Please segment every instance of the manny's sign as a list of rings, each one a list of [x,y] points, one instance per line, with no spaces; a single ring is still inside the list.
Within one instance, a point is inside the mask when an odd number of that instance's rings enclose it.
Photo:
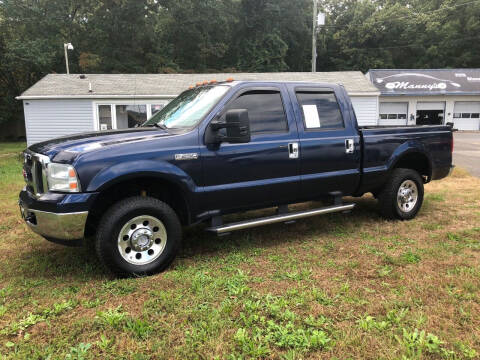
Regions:
[[[458,94],[480,94],[480,69],[442,69],[440,70],[370,70],[367,75],[375,86],[381,91],[382,95],[408,95],[421,95]]]

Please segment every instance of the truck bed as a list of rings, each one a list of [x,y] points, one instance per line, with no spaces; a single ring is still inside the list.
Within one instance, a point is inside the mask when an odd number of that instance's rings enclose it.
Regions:
[[[425,178],[425,182],[445,177],[450,171],[452,159],[451,153],[453,145],[452,131],[450,126],[427,126],[373,126],[359,127],[362,145],[362,179],[361,192],[370,191],[382,186],[389,168],[398,160],[400,154],[408,153],[409,157],[405,160],[419,167],[427,165],[430,169],[429,175]]]

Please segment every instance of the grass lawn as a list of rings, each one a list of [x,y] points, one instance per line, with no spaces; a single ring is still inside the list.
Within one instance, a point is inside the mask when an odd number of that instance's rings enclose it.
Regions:
[[[279,224],[235,233],[231,236],[218,238],[202,231],[202,226],[186,230],[183,250],[168,271],[148,278],[116,280],[103,269],[88,250],[64,247],[49,243],[30,231],[20,218],[17,203],[18,192],[23,185],[20,162],[16,152],[25,145],[0,144],[0,359],[173,359],[233,359],[256,358],[307,359],[477,359],[480,352],[480,180],[458,169],[450,178],[427,185],[424,207],[416,219],[408,222],[385,221],[376,214],[376,201],[370,195],[356,200],[357,206],[351,214],[334,214],[306,219],[291,225]]]

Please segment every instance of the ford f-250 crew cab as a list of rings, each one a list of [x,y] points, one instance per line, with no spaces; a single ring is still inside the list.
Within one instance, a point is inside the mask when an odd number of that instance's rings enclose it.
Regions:
[[[220,234],[259,225],[289,221],[313,215],[350,210],[355,205],[342,203],[342,196],[360,196],[369,191],[378,199],[380,211],[386,218],[406,220],[414,218],[422,205],[425,183],[446,177],[451,169],[453,141],[451,128],[446,126],[426,126],[359,128],[349,96],[341,85],[312,83],[227,81],[194,87],[182,93],[139,128],[88,133],[60,138],[30,146],[24,153],[24,175],[26,184],[19,201],[22,216],[33,231],[52,241],[68,244],[84,238],[93,239],[98,257],[112,271],[122,276],[151,274],[165,269],[172,261],[180,246],[183,226],[209,221],[208,230]],[[276,215],[227,224],[222,221],[225,214],[268,207],[278,207]],[[287,205],[311,200],[323,200],[323,208],[290,212]]]

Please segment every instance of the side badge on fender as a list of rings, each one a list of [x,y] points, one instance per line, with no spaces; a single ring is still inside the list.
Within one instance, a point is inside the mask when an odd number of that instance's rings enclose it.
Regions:
[[[198,159],[198,153],[185,153],[181,154],[175,154],[175,160],[193,160]]]

